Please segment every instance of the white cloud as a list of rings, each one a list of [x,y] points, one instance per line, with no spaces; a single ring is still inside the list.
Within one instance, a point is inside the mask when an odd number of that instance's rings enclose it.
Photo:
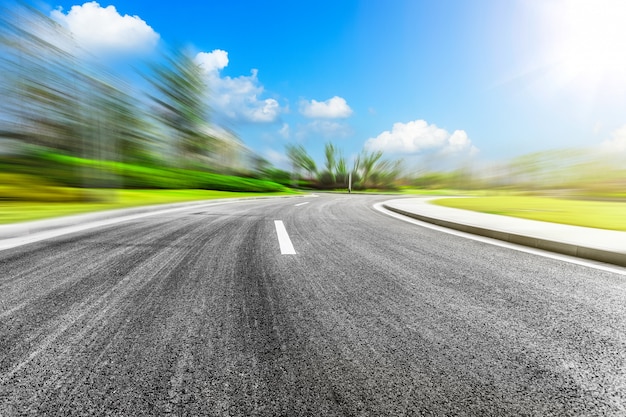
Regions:
[[[451,136],[447,140],[447,144],[442,150],[443,153],[459,153],[469,151],[470,155],[474,155],[478,153],[478,149],[472,144],[468,137],[466,132],[462,130],[455,130]]]
[[[281,108],[277,100],[270,98],[265,99],[259,98],[264,93],[264,88],[258,80],[258,69],[251,70],[251,75],[234,77],[220,75],[220,71],[229,65],[228,52],[218,49],[208,53],[202,51],[196,55],[195,61],[202,69],[210,92],[212,108],[225,117],[234,121],[257,123],[265,123],[277,121],[281,112]]]
[[[616,130],[611,134],[611,139],[603,141],[601,145],[601,150],[610,153],[617,153],[626,152],[626,124]]]
[[[345,138],[353,134],[352,128],[347,124],[334,121],[324,120],[316,120],[298,127],[298,131],[296,135],[298,139],[303,139],[307,137],[320,137],[326,139],[336,139]]]
[[[353,111],[348,105],[345,99],[341,97],[335,96],[325,101],[321,102],[314,100],[308,101],[303,99],[300,103],[300,113],[309,118],[346,118],[352,115]]]
[[[109,55],[146,52],[152,50],[158,43],[160,36],[143,20],[137,16],[120,15],[114,6],[101,7],[95,0],[81,5],[74,5],[66,15],[61,9],[53,10],[50,16],[71,31],[80,46],[88,52],[98,55]]]
[[[214,73],[226,67],[229,63],[228,54],[226,51],[217,49],[209,53],[205,52],[201,52],[197,54],[195,58],[195,62],[207,73]]]
[[[384,131],[375,138],[371,138],[366,141],[365,147],[370,150],[380,150],[392,153],[405,153],[412,154],[428,150],[432,150],[447,154],[455,153],[468,152],[473,155],[478,152],[477,147],[473,146],[465,131],[461,130],[456,130],[452,135],[444,129],[439,128],[433,124],[429,124],[423,120],[416,120],[406,123],[395,123],[390,131]]]
[[[256,97],[253,97],[251,101],[249,101],[247,111],[243,113],[248,120],[254,122],[273,122],[278,118],[280,111],[280,107],[278,103],[275,99],[267,99],[260,101],[256,101]]]
[[[290,136],[290,128],[289,124],[285,123],[284,123],[278,132],[283,138],[288,139]]]

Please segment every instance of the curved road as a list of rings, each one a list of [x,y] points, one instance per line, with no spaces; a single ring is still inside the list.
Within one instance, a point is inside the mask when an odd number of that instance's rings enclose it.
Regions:
[[[487,415],[626,415],[626,276],[474,241],[406,223],[376,211],[372,206],[385,196],[325,195],[317,197],[252,200],[209,205],[139,219],[0,251],[0,415],[213,415],[220,416]],[[296,254],[282,254],[275,221],[281,220]]]

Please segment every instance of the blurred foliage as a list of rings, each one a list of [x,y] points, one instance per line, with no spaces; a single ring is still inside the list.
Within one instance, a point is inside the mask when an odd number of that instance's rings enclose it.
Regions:
[[[503,215],[535,220],[604,229],[626,231],[626,202],[592,201],[575,200],[562,198],[551,198],[524,196],[486,196],[488,197],[440,199],[432,202],[443,206],[471,210],[493,214]]]
[[[155,89],[155,93],[149,95],[156,105],[154,113],[157,120],[166,127],[174,139],[174,146],[177,151],[177,160],[184,165],[189,161],[208,152],[212,139],[206,132],[208,123],[207,87],[204,83],[201,70],[188,53],[175,49],[165,55],[164,61],[152,65],[152,73],[145,77]]]
[[[148,205],[184,202],[188,201],[252,196],[257,197],[258,193],[235,192],[208,190],[187,190],[109,190],[109,194],[114,193],[115,198],[93,200],[89,202],[55,201],[44,204],[36,200],[36,196],[20,201],[0,201],[0,224],[12,223],[26,221],[104,210],[143,206]],[[82,189],[82,192],[94,194],[102,194],[104,190]],[[286,193],[269,193],[273,195],[294,194],[290,191]]]
[[[626,198],[626,160],[621,155],[612,155],[587,149],[558,149],[526,154],[506,162],[478,168],[467,166],[448,172],[423,172],[410,178],[410,185],[418,188],[431,189],[450,188],[460,190],[470,190],[515,191],[538,195],[569,196],[576,196],[588,198],[610,198],[621,199]]]
[[[0,10],[0,89],[3,99],[0,103],[0,138],[15,139],[27,144],[45,147],[73,155],[87,158],[132,161],[141,161],[147,155],[151,140],[146,113],[130,87],[120,80],[112,77],[94,63],[77,57],[77,53],[83,54],[73,40],[71,34],[53,20],[25,3],[18,6]]]
[[[311,181],[304,179],[299,179],[295,178],[290,172],[273,167],[267,167],[257,173],[257,178],[268,180],[276,183],[281,184],[287,187],[306,188],[310,188],[309,183]]]
[[[353,190],[373,189],[394,190],[407,185],[424,189],[491,190],[522,190],[537,194],[575,195],[596,198],[626,198],[626,168],[624,155],[608,155],[573,149],[547,151],[524,155],[507,162],[478,167],[468,165],[449,172],[406,172],[401,161],[383,159],[383,152],[360,152],[351,166],[340,150],[330,141],[324,148],[324,164],[318,165],[302,145],[287,145],[286,152],[293,168],[291,173],[276,169],[247,149],[234,133],[210,124],[207,91],[200,69],[189,54],[179,49],[168,50],[144,75],[150,87],[147,91],[138,91],[88,60],[68,32],[51,18],[24,2],[15,2],[0,9],[0,172],[7,174],[0,179],[5,198],[22,199],[26,189],[37,189],[36,195],[47,201],[58,199],[89,198],[79,191],[63,191],[62,187],[93,188],[193,188],[247,191],[281,191],[287,186],[323,189],[347,189],[350,177]]]
[[[315,162],[311,156],[307,152],[305,148],[301,145],[286,144],[286,150],[287,156],[291,163],[296,176],[300,176],[299,168],[303,170],[308,174],[307,178],[313,178],[317,173],[317,167]]]
[[[0,201],[32,201],[55,202],[60,202],[83,201],[86,196],[82,189],[63,187],[53,182],[34,176],[25,174],[15,173],[0,172]]]
[[[241,177],[177,168],[166,168],[109,161],[94,160],[47,152],[38,152],[17,158],[0,158],[0,167],[3,173],[14,175],[0,178],[4,184],[12,184],[13,194],[0,194],[0,199],[15,199],[21,194],[16,194],[15,189],[20,188],[31,190],[35,187],[78,187],[85,182],[85,176],[89,176],[92,183],[99,188],[172,189],[200,189],[234,191],[267,192],[287,192],[286,186],[267,180]],[[79,190],[70,194],[78,198],[87,198],[88,194],[82,194]],[[22,195],[32,195],[37,194],[26,191]],[[50,194],[42,192],[40,196]]]
[[[2,172],[15,174],[2,177],[3,199],[20,199],[27,195],[48,201],[83,198],[81,191],[48,193],[56,187],[103,188],[192,188],[222,190],[264,192],[285,191],[285,186],[267,179],[262,172],[267,171],[262,160],[245,147],[233,132],[210,125],[206,86],[200,69],[189,54],[181,50],[173,49],[163,55],[162,60],[149,66],[150,72],[144,76],[152,90],[137,91],[87,58],[87,51],[81,51],[68,32],[51,18],[23,1],[0,9],[0,157]],[[29,194],[28,189],[39,190]]]
[[[383,152],[362,152],[356,158],[351,169],[346,159],[340,150],[333,143],[329,142],[325,145],[324,154],[324,170],[318,171],[315,162],[302,145],[297,146],[291,145],[286,146],[287,156],[291,162],[293,169],[293,177],[307,182],[307,187],[321,189],[347,189],[351,178],[351,189],[355,190],[376,189],[392,190],[397,189],[402,171],[402,161],[391,161],[382,159]],[[300,170],[304,170],[309,176],[303,177]]]

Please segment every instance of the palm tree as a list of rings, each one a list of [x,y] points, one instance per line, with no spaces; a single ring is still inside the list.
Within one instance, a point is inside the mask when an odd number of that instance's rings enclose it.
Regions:
[[[290,160],[293,167],[297,169],[301,169],[305,170],[308,174],[310,178],[317,174],[317,167],[313,159],[307,152],[303,146],[301,145],[296,146],[291,144],[286,145],[287,156]]]
[[[336,186],[347,186],[348,180],[348,169],[346,160],[340,152],[338,159],[336,163],[335,172]]]
[[[324,152],[325,156],[325,165],[326,169],[320,176],[320,181],[327,185],[334,185],[336,180],[335,176],[335,172],[337,156],[337,150],[334,145],[330,142],[326,143]]]
[[[369,153],[363,151],[358,159],[361,170],[362,187],[366,188],[371,185],[369,183],[370,177],[374,171],[377,162],[381,159],[383,155],[382,151],[378,151]]]

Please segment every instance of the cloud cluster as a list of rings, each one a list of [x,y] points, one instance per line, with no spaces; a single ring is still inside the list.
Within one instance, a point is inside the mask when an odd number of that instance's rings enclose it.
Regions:
[[[255,123],[265,123],[277,121],[281,112],[281,108],[277,100],[271,98],[263,99],[259,98],[265,90],[258,79],[258,70],[252,69],[251,75],[238,77],[222,76],[220,71],[229,65],[228,52],[217,49],[211,52],[201,52],[196,55],[195,60],[202,70],[211,93],[211,104],[213,109],[233,121]]]
[[[626,125],[625,125],[612,132],[611,138],[601,143],[601,150],[610,153],[621,153],[626,152]]]
[[[465,131],[461,130],[456,130],[451,134],[447,131],[438,127],[423,120],[417,120],[406,123],[395,123],[390,131],[384,131],[375,138],[371,138],[366,141],[365,147],[370,150],[379,150],[391,153],[396,153],[415,154],[424,151],[436,151],[446,154],[467,152],[471,154],[477,153],[478,149],[472,144]]]
[[[114,6],[101,7],[96,1],[73,6],[66,15],[61,8],[51,12],[51,17],[69,30],[82,48],[95,55],[112,55],[148,52],[156,46],[160,37],[146,22],[137,16],[120,15]]]
[[[200,66],[205,73],[210,74],[218,73],[219,71],[227,66],[229,62],[228,53],[223,50],[217,49],[209,53],[205,52],[201,52],[196,55],[195,60],[196,64]]]
[[[348,124],[329,120],[315,120],[300,126],[296,135],[299,139],[303,139],[309,136],[313,136],[328,139],[337,139],[349,137],[354,132]]]
[[[345,99],[341,97],[335,96],[325,101],[321,102],[314,100],[308,101],[303,99],[300,103],[300,113],[306,117],[311,118],[326,118],[330,119],[335,118],[346,118],[352,115],[353,111],[348,105]]]
[[[300,141],[312,136],[328,139],[335,139],[344,138],[353,134],[353,130],[347,122],[343,121],[339,121],[336,119],[346,119],[352,115],[353,111],[344,98],[338,96],[334,96],[324,101],[310,100],[300,100],[299,107],[300,114],[309,119],[315,119],[306,123],[298,125],[294,136]]]

